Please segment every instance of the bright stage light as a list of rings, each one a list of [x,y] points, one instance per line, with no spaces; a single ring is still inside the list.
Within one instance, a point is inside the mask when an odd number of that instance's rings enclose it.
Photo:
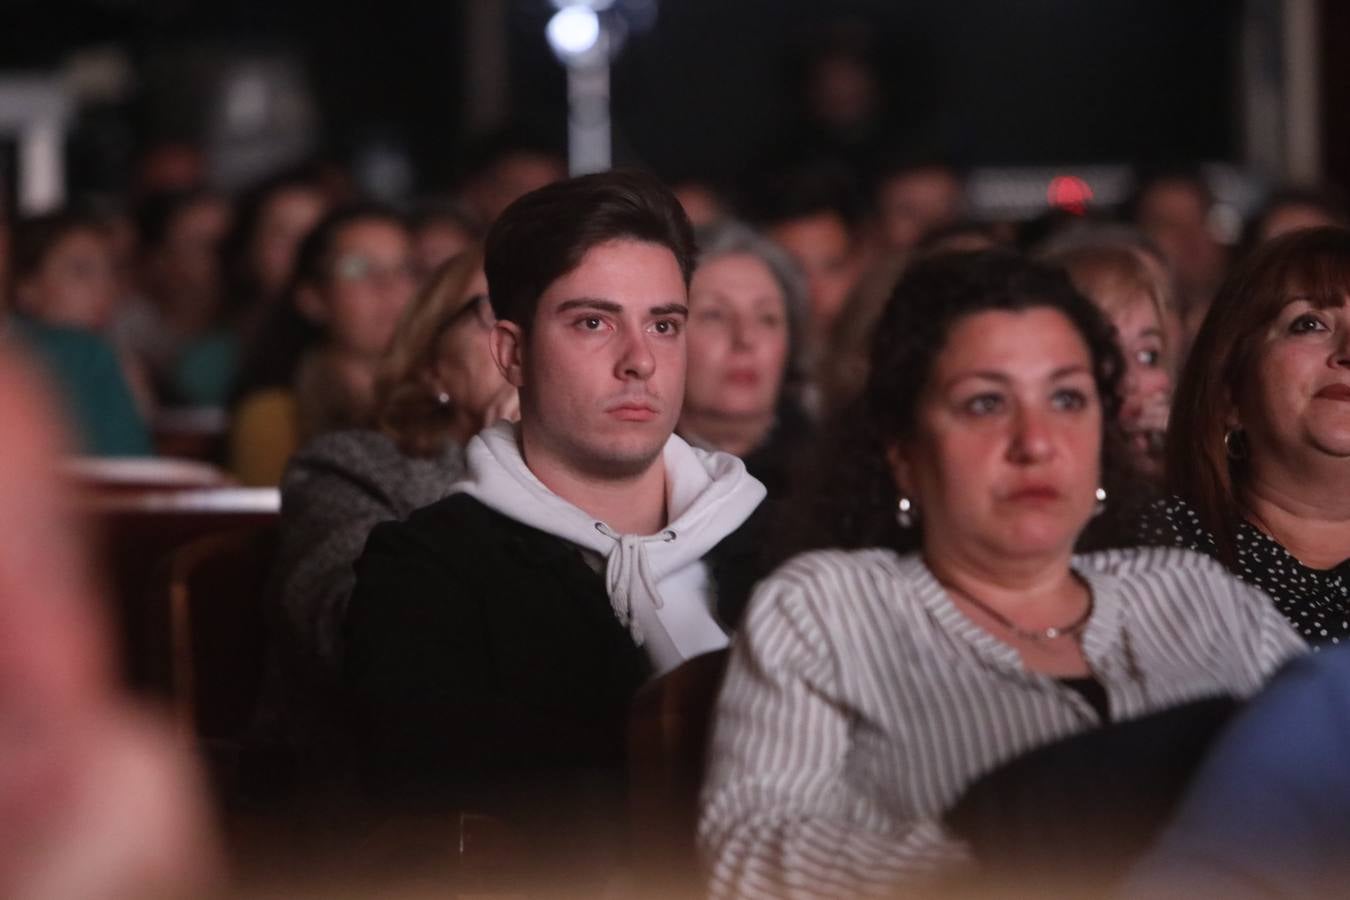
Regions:
[[[600,38],[601,30],[599,19],[595,11],[589,5],[573,4],[562,8],[552,16],[546,27],[546,37],[554,52],[564,59],[582,56],[594,48]]]

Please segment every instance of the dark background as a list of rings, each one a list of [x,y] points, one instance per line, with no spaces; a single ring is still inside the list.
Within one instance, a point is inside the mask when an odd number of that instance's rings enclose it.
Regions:
[[[816,39],[830,19],[853,18],[868,23],[889,94],[889,115],[908,149],[969,164],[1032,164],[1222,160],[1239,157],[1237,34],[1241,3],[1145,0],[966,0],[930,4],[897,0],[664,0],[654,30],[630,36],[612,72],[617,157],[650,165],[664,173],[734,176],[777,138],[794,111],[792,58]],[[401,0],[325,3],[314,0],[233,0],[225,4],[184,0],[0,0],[0,69],[52,68],[80,46],[114,43],[125,47],[139,75],[140,89],[131,103],[104,112],[84,137],[113,158],[161,137],[193,137],[202,124],[196,82],[210,77],[210,66],[184,64],[250,48],[291,49],[307,68],[322,121],[321,145],[340,159],[372,140],[393,141],[411,156],[423,186],[439,187],[454,176],[464,133],[463,11],[460,3]],[[552,10],[547,0],[511,0],[508,13],[512,105],[505,118],[527,123],[561,145],[565,132],[565,75],[542,39],[543,26]]]

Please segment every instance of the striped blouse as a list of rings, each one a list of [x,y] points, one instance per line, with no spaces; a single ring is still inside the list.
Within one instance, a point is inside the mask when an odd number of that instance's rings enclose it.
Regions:
[[[759,586],[736,642],[717,709],[699,825],[699,844],[710,866],[713,896],[812,897],[876,894],[957,869],[970,858],[963,844],[943,829],[940,819],[977,777],[1033,748],[1096,726],[1099,718],[1083,696],[1054,678],[1026,671],[1017,652],[972,622],[956,608],[919,557],[872,550],[813,552],[790,561]],[[1124,720],[1180,703],[1218,694],[1250,695],[1285,660],[1306,647],[1265,595],[1228,574],[1212,558],[1168,547],[1075,556],[1073,567],[1093,591],[1094,609],[1081,637],[1083,653],[1107,694],[1113,719]]]

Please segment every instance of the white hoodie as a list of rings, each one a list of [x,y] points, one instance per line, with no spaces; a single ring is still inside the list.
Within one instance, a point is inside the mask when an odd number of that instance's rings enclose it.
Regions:
[[[669,670],[688,658],[727,646],[727,637],[711,612],[713,592],[704,555],[748,518],[766,495],[765,486],[748,474],[741,460],[727,453],[698,450],[672,434],[664,448],[669,525],[655,536],[621,535],[551,491],[528,469],[519,450],[516,427],[502,420],[471,439],[466,448],[466,476],[450,488],[450,493],[466,493],[503,515],[592,551],[604,558],[607,592],[616,616],[630,631],[636,643],[646,649],[657,675]]]

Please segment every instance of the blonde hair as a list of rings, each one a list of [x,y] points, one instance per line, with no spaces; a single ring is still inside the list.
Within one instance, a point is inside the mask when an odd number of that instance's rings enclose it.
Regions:
[[[375,387],[374,426],[392,438],[402,452],[411,456],[432,458],[445,451],[458,412],[455,397],[447,403],[440,402],[437,390],[427,376],[437,359],[441,339],[452,320],[475,299],[469,292],[469,286],[484,264],[481,244],[474,243],[436,268],[424,283],[403,315],[378,372]]]
[[[1108,316],[1114,315],[1141,294],[1146,297],[1153,308],[1163,334],[1164,349],[1170,352],[1169,315],[1172,300],[1164,271],[1158,265],[1151,265],[1143,251],[1122,242],[1105,240],[1099,243],[1086,243],[1046,255],[1044,261],[1064,269],[1075,287]]]

